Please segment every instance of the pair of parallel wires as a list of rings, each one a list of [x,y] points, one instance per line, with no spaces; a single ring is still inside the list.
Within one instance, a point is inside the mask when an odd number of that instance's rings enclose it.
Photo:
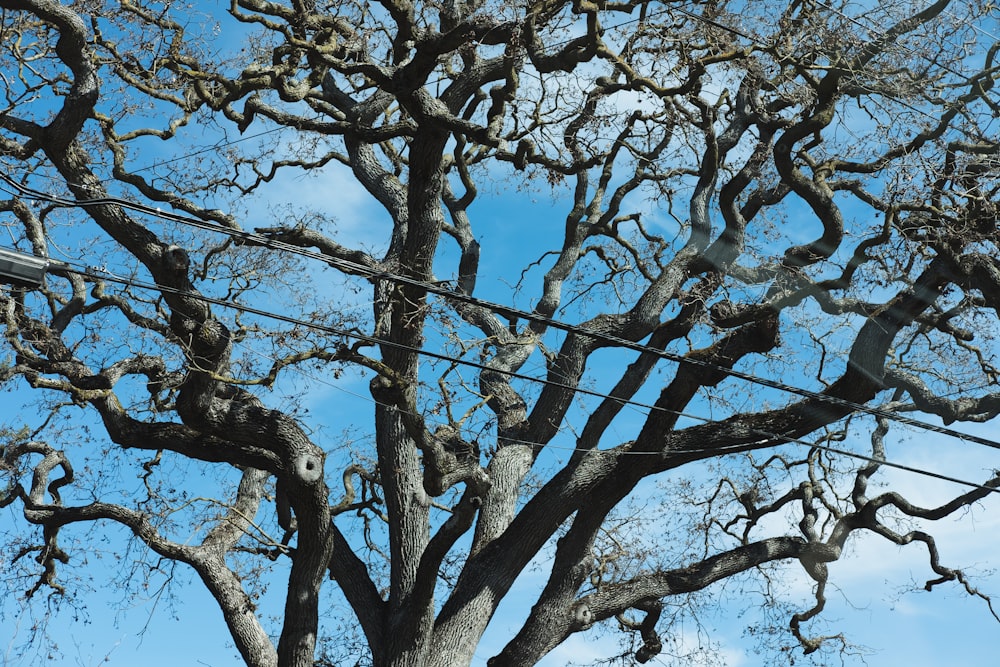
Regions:
[[[596,332],[551,318],[455,292],[439,283],[426,282],[326,255],[274,240],[262,235],[220,226],[115,197],[78,200],[59,197],[24,186],[2,173],[0,179],[17,192],[9,194],[66,208],[86,209],[94,206],[115,205],[161,219],[212,232],[225,234],[240,241],[321,261],[342,271],[372,280],[385,280],[422,289],[447,299],[458,300],[508,318],[524,319],[572,334],[586,336],[614,346],[656,356],[680,364],[692,364],[762,386],[886,419],[924,430],[1000,450],[1000,442],[904,416],[896,412],[864,405],[692,358],[625,339]],[[710,419],[547,379],[500,369],[466,359],[406,345],[390,340],[197,293],[115,275],[109,271],[75,262],[61,262],[52,267],[95,280],[102,280],[130,287],[194,298],[205,303],[357,341],[367,345],[391,347],[448,363],[501,374],[513,379],[555,387],[652,411],[661,411],[704,423],[711,423]],[[752,429],[764,439],[754,444],[761,445],[770,440],[785,444],[799,444],[815,449],[991,492],[999,489],[935,472],[758,429]],[[574,448],[512,440],[512,443],[556,449],[579,450]],[[654,452],[626,452],[631,455],[660,455]]]
[[[84,200],[66,199],[23,186],[3,173],[0,178],[23,197],[63,207],[84,209],[99,205],[116,205],[161,219],[217,233],[223,233],[244,242],[321,261],[347,273],[375,280],[386,280],[419,288],[447,299],[462,301],[488,310],[501,316],[535,322],[573,334],[587,336],[618,347],[623,347],[642,353],[651,353],[670,361],[698,365],[759,385],[876,416],[923,430],[998,449],[1000,442],[968,434],[907,417],[895,412],[872,407],[719,366],[710,362],[689,358],[628,340],[594,332],[550,318],[455,292],[439,283],[431,283],[376,269],[277,241],[261,235],[219,226],[115,197],[108,197]],[[437,360],[503,374],[514,379],[554,386],[576,392],[649,410],[658,410],[705,423],[710,419],[631,400],[520,373],[500,370],[473,361],[408,346],[371,336],[203,295],[122,277],[94,267],[72,268],[72,262],[60,268],[94,280],[102,280],[136,288],[179,294],[211,304],[355,340],[366,344],[396,347]],[[754,430],[767,440],[801,445],[979,489],[997,491],[993,486],[986,486],[925,470],[764,431]],[[674,11],[756,43],[755,39],[743,32],[680,7],[675,6],[655,13],[646,19]],[[288,128],[280,127],[230,141],[217,143],[190,155],[214,151],[226,146],[263,137]],[[819,4],[866,29],[859,21],[824,3]],[[555,445],[516,441],[529,446],[559,448]],[[145,170],[188,157],[183,156],[148,166]],[[616,29],[638,21],[630,20],[605,28]],[[623,452],[635,455],[658,455],[644,452]]]

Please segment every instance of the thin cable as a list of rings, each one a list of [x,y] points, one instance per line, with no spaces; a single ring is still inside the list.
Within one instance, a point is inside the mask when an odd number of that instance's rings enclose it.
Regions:
[[[746,39],[754,46],[763,49],[764,45],[758,40],[736,29],[718,22],[688,11],[678,7],[677,11],[703,22]],[[885,91],[878,91],[862,83],[858,83],[859,87],[865,89],[868,93],[881,96],[892,100],[898,104],[932,120],[939,121],[939,118],[905,101],[897,96],[888,95]],[[958,74],[949,68],[945,67],[946,70],[961,77],[965,78],[964,74]],[[855,21],[859,26],[872,33],[871,29]],[[905,45],[896,42],[893,44],[905,49]],[[818,2],[822,6],[837,11],[828,5]],[[853,20],[841,12],[837,12],[846,19]]]
[[[483,308],[503,317],[522,319],[638,352],[652,354],[672,362],[692,365],[723,372],[728,375],[751,383],[859,412],[881,417],[917,428],[1000,450],[1000,442],[951,429],[819,392],[800,388],[698,359],[691,358],[611,335],[593,331],[548,317],[470,296],[453,290],[439,283],[427,282],[381,270],[270,239],[266,236],[211,224],[197,219],[166,212],[160,209],[114,197],[79,200],[61,198],[23,186],[1,172],[0,179],[26,196],[62,206],[85,209],[91,206],[115,205],[134,210],[159,218],[217,233],[222,233],[253,244],[321,261],[345,272],[372,280],[384,280],[415,287],[451,300]],[[496,370],[483,365],[483,369]]]
[[[614,343],[641,352],[651,352],[676,363],[691,363],[723,371],[732,376],[761,385],[844,406],[926,430],[999,449],[1000,443],[955,431],[841,399],[782,384],[695,359],[690,359],[621,339],[592,332],[548,318],[441,289],[433,284],[369,269],[351,262],[342,261],[356,272],[367,271],[369,279],[386,279],[399,283],[408,283],[444,297],[463,301],[486,308],[497,314],[510,314],[572,333],[577,333]],[[710,419],[667,409],[513,372],[502,371],[480,364],[364,335],[306,321],[169,287],[146,284],[106,274],[101,276],[85,271],[66,269],[84,276],[156,291],[167,291],[209,303],[332,333],[372,344],[394,346],[437,359],[502,373],[514,378],[551,385],[652,410],[668,411],[678,416],[709,423]],[[254,234],[210,225],[204,222],[116,198],[104,198],[82,201],[66,200],[28,189],[1,173],[0,178],[19,191],[62,206],[84,208],[90,205],[114,204],[166,219],[216,232],[222,232],[276,250],[282,250],[334,264],[331,257],[279,242]],[[756,433],[791,444],[797,444],[995,493],[998,489],[933,472],[785,436],[752,429]],[[218,143],[182,156],[153,163],[132,171],[137,173],[285,130],[285,125],[252,135]],[[760,47],[758,39],[739,30],[675,5],[671,9],[691,18],[741,37]],[[529,446],[578,451],[591,451],[578,448],[500,438]],[[826,3],[817,3],[871,33],[872,29]],[[608,26],[604,30],[614,30],[643,20],[635,19]],[[900,104],[929,117],[926,112],[897,99]],[[994,35],[963,21],[971,28],[996,39]],[[632,455],[659,455],[651,452],[627,452]],[[577,39],[572,38],[551,45],[558,47]],[[961,77],[966,76],[945,66],[946,71]],[[645,19],[669,13],[666,8]],[[900,44],[910,55],[917,55],[912,49]]]
[[[747,40],[754,46],[763,46],[758,38],[747,34],[737,29],[691,11],[679,6],[674,6],[671,9],[696,20],[711,26],[741,37]]]
[[[68,262],[54,268],[93,279],[164,293],[168,293],[243,312],[359,341],[374,346],[384,346],[429,357],[434,359],[471,367],[481,371],[493,372],[516,379],[544,384],[599,398],[608,399],[646,409],[675,412],[662,407],[622,398],[615,397],[592,390],[512,371],[494,368],[484,364],[443,354],[366,334],[302,319],[193,292],[119,276],[95,267],[76,269]]]
[[[1000,37],[993,33],[989,32],[966,19],[963,18],[945,8],[942,12],[957,20],[961,24],[970,28],[974,31],[978,32],[996,41],[1000,41]],[[995,3],[990,3],[990,5],[987,9],[987,16],[991,11],[995,12],[998,11],[997,7]]]
[[[548,318],[455,293],[432,284],[378,271],[343,260],[341,268],[366,275],[369,279],[385,279],[418,287],[445,297],[467,302],[506,316],[513,315],[571,333],[581,334],[645,353],[650,352],[677,363],[692,363],[724,372],[743,380],[807,397],[849,407],[915,427],[1000,449],[1000,443],[955,431],[841,399],[793,387],[701,361],[589,331]],[[336,334],[372,344],[394,346],[437,359],[502,373],[510,377],[550,385],[651,410],[659,410],[706,423],[709,419],[631,400],[625,400],[585,389],[517,373],[499,371],[484,365],[380,339],[209,297],[163,286],[151,285],[106,274],[102,277],[86,271],[73,271],[84,276],[152,290],[172,292],[220,306]],[[28,189],[0,173],[4,181],[21,192],[61,206],[84,208],[91,205],[118,205],[157,217],[240,238],[272,249],[290,252],[336,265],[333,258],[261,236],[217,226],[117,198],[105,198],[82,201],[66,200]],[[962,485],[994,492],[998,489],[933,472],[822,445],[754,429],[755,433],[791,444],[797,444]],[[272,134],[289,128],[281,126],[255,134],[216,144],[173,159],[161,161],[136,169],[136,173]],[[761,46],[758,39],[732,27],[677,6],[670,8],[690,18],[746,39],[754,45]],[[866,30],[872,30],[856,19],[825,3],[819,4]],[[642,20],[635,19],[608,26],[605,30],[613,30]],[[550,448],[571,451],[589,451],[578,448],[548,444]],[[926,112],[900,100],[896,101],[917,112],[929,116]],[[534,447],[544,445],[504,438],[503,439]],[[659,455],[651,452],[622,452],[634,455]],[[947,71],[958,76],[966,76],[947,67]],[[564,45],[574,40],[568,39],[551,46]],[[900,43],[901,48],[914,55],[912,50]],[[664,9],[648,19],[671,11]]]
[[[749,41],[752,45],[762,48],[764,46],[759,37],[752,36],[735,28],[691,11],[681,6],[673,6],[652,13],[644,18],[632,19],[602,27],[602,31],[616,30],[626,26],[650,20],[675,11],[698,21],[741,37]],[[292,128],[284,124],[269,130],[231,140],[223,141],[174,158],[159,161],[134,169],[131,173],[146,171],[202,154],[214,151]],[[871,32],[871,29],[865,26],[856,19],[826,4],[818,3],[839,14],[846,19]],[[569,38],[546,45],[546,50],[568,44],[578,38]],[[897,98],[893,98],[898,102],[919,113],[934,118],[926,112],[907,104]],[[430,80],[424,85],[434,85],[450,78],[443,76],[435,80]],[[915,55],[919,55],[904,45],[898,45]],[[972,23],[963,22],[972,28],[977,29]],[[947,68],[951,72],[959,76],[964,76]],[[983,33],[992,37],[996,37],[979,29]],[[877,92],[869,89],[873,93]]]
[[[904,50],[911,55],[927,61],[932,62],[948,72],[963,79],[969,79],[968,75],[957,71],[946,65],[933,60],[898,41],[893,41],[894,45]],[[857,18],[850,16],[826,2],[820,0],[816,0],[818,5],[835,13],[841,17],[863,29],[870,34],[879,34],[875,27],[865,25]],[[962,24],[974,29],[976,28],[970,23],[960,21]],[[957,16],[949,12],[950,15],[957,19]],[[953,43],[948,45],[955,48]]]
[[[746,39],[753,45],[763,49],[764,45],[758,38],[715,20],[688,10],[681,6],[674,6],[655,12],[644,18],[632,19],[601,28],[603,31],[614,30],[629,25],[645,21],[676,11],[688,17]],[[291,128],[285,125],[280,126],[256,134],[218,143],[171,159],[159,161],[136,169],[131,173],[137,173],[182,160],[201,154],[213,151]],[[938,118],[912,105],[897,97],[890,96],[859,83],[869,93],[882,95],[891,99],[915,112],[934,120]],[[835,12],[866,30],[872,32],[871,28],[866,27],[856,19],[847,15],[828,4],[818,3],[822,6]],[[563,46],[578,38],[574,37],[550,44],[546,48]],[[435,80],[428,80],[424,85],[434,85],[450,79],[443,76]],[[904,45],[896,43],[914,55],[920,55]],[[965,75],[945,67],[946,70],[961,77]],[[963,23],[975,29],[975,25],[965,22]]]
[[[183,160],[202,154],[218,150],[265,136],[284,130],[291,129],[287,126],[281,125],[280,126],[251,135],[244,136],[231,140],[223,141],[174,158],[158,161],[133,170],[129,173],[138,173]]]
[[[220,306],[350,338],[375,345],[385,345],[402,349],[433,358],[484,370],[489,370],[522,380],[574,390],[580,393],[612,400],[711,424],[711,419],[696,415],[608,395],[514,372],[490,368],[484,364],[453,357],[326,325],[319,324],[264,310],[187,291],[116,276],[105,271],[96,274],[93,269],[79,270],[66,266],[63,270],[93,279],[107,281],[157,292],[168,292]],[[965,486],[993,492],[1000,492],[995,486],[982,485],[931,471],[872,457],[750,427],[749,432],[764,436],[766,440],[738,445],[733,448],[705,449],[687,449],[682,452],[721,455],[743,451],[746,446],[765,446],[766,441],[775,440],[785,444],[798,444],[832,453],[914,473]],[[546,447],[578,452],[590,452],[595,450],[531,442],[499,436],[498,440],[540,448]],[[626,450],[617,452],[622,455],[649,456],[662,456],[660,452],[636,452]],[[995,484],[1000,485],[1000,478]]]
[[[750,44],[763,50],[767,47],[757,38],[732,27],[680,7],[673,7],[674,10],[691,18],[748,40]],[[858,83],[869,93],[885,97],[914,112],[936,121],[941,119],[909,103],[898,97],[889,95],[884,91],[877,91],[868,86]],[[872,32],[872,30],[843,13],[824,3],[820,2],[819,4],[836,12],[846,19],[854,22],[865,30]],[[963,78],[967,76],[943,66],[949,72]],[[904,45],[897,42],[893,44],[908,50],[912,54],[917,55]]]

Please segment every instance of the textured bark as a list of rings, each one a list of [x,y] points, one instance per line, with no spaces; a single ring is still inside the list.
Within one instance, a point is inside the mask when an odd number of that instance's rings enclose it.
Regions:
[[[952,422],[988,422],[1000,415],[993,339],[1000,315],[999,146],[992,130],[998,52],[978,8],[967,2],[885,3],[855,16],[849,6],[767,0],[761,3],[411,2],[364,3],[239,0],[222,9],[176,3],[0,0],[0,66],[7,89],[0,115],[0,214],[18,248],[51,260],[44,285],[0,290],[5,345],[0,380],[39,395],[42,411],[0,432],[0,506],[17,506],[26,535],[0,551],[38,591],[66,591],[60,567],[88,546],[64,537],[69,524],[118,523],[151,555],[191,566],[215,599],[242,660],[253,667],[301,667],[358,662],[386,667],[452,667],[480,660],[487,626],[532,561],[545,568],[545,583],[490,665],[532,665],[576,633],[616,627],[642,663],[657,657],[676,617],[693,616],[718,582],[791,562],[816,581],[815,597],[788,611],[788,633],[803,655],[826,651],[833,636],[819,635],[830,563],[861,533],[927,550],[930,589],[949,580],[984,598],[962,571],[943,563],[931,533],[902,529],[882,511],[928,522],[959,514],[997,489],[997,478],[930,509],[869,483],[890,460],[884,443],[893,420],[919,426],[914,410]],[[307,396],[344,375],[368,381],[371,409],[335,433]],[[301,175],[316,176],[317,210],[296,199],[280,210],[272,200]],[[280,596],[281,618],[265,620],[255,606],[260,595]],[[273,569],[286,579],[282,590],[261,590],[259,573]],[[200,10],[240,44],[216,40]],[[783,531],[772,516],[795,516]]]

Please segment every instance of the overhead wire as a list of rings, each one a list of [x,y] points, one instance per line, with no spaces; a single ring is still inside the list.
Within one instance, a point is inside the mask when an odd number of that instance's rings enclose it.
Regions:
[[[521,380],[565,388],[584,394],[656,411],[662,412],[704,423],[712,423],[711,419],[698,415],[622,398],[583,388],[568,385],[511,371],[496,369],[477,362],[450,356],[369,335],[294,317],[194,292],[123,277],[92,267],[77,270],[68,262],[58,269],[89,278],[162,293],[166,292],[249,314],[272,319],[376,345],[384,345],[410,351],[434,359],[495,372]],[[994,485],[974,482],[932,471],[796,438],[755,428],[748,428],[750,432],[781,444],[796,444],[819,450],[964,486],[996,493],[1000,491],[1000,477]],[[525,446],[587,453],[596,450],[558,445],[537,443],[499,435],[500,440]],[[683,453],[708,453],[718,455],[738,453],[745,444],[735,449],[683,449]],[[626,456],[663,456],[658,452],[636,452],[625,449],[617,453]],[[763,441],[749,444],[764,445]]]
[[[680,5],[672,5],[642,18],[632,19],[602,27],[602,31],[611,31],[630,25],[650,20],[659,16],[676,12],[695,20],[730,33],[745,39],[755,46],[763,48],[763,44],[760,38],[688,9]],[[214,144],[180,157],[160,161],[135,169],[133,174],[152,169],[197,155],[248,141],[288,129],[290,128],[281,124],[280,126],[254,134]],[[863,84],[858,84],[870,93],[886,96],[913,111],[931,119],[938,120],[935,116],[899,98],[888,95],[883,91],[877,91]],[[866,26],[857,19],[848,15],[827,3],[817,2],[821,6],[830,10],[867,31],[872,32],[873,28]],[[569,38],[546,45],[546,49],[555,48],[573,42],[575,38]],[[897,43],[895,45],[918,57],[924,57],[906,45]],[[426,85],[439,83],[448,77],[442,77],[436,80],[428,81]],[[958,76],[964,75],[945,66],[946,70]],[[962,23],[976,30],[976,25],[966,22]],[[996,39],[996,36],[979,29],[983,33]]]
[[[753,432],[781,441],[785,444],[796,444],[850,458],[976,489],[1000,493],[1000,477],[994,486],[971,481],[930,470],[833,447],[764,431],[759,429],[752,429]],[[398,410],[398,406],[390,405],[379,401],[373,397],[348,390],[319,376],[307,372],[297,366],[291,369],[312,381],[320,383],[358,399],[377,405]],[[551,443],[544,444],[507,436],[497,435],[498,441],[535,448],[582,453],[587,453],[595,450]],[[704,423],[712,423],[710,418],[652,405],[647,407],[652,410],[666,412],[681,417]],[[617,453],[626,456],[660,456],[658,452],[640,452],[623,450]],[[600,393],[604,398],[620,401],[637,407],[643,404],[630,400],[624,400]],[[250,352],[277,363],[277,358],[249,347]],[[683,450],[690,453],[709,452],[725,455],[727,451],[707,450]],[[550,384],[548,380],[534,377],[530,379],[535,383]],[[461,360],[453,359],[456,363]]]
[[[677,12],[692,19],[741,37],[756,46],[764,46],[759,38],[716,20],[697,13],[677,4],[660,10],[643,18],[631,19],[602,27],[602,31],[609,31],[645,21],[673,12]],[[245,142],[288,129],[288,126],[279,126],[258,133],[220,142],[176,158],[158,161],[135,169],[132,173],[138,173],[211,151]],[[866,30],[871,32],[872,28],[865,26],[861,22],[826,3],[817,2],[822,6],[836,13]],[[573,41],[575,37],[561,40],[546,45],[547,49],[566,45]],[[1000,38],[967,21],[962,22],[969,27],[995,39]],[[439,83],[448,77],[442,77],[436,80],[428,81],[427,85]],[[906,104],[912,110],[928,116],[927,112]],[[915,55],[919,55],[904,45],[899,45]],[[950,15],[955,16],[952,12],[945,12]],[[902,100],[895,100],[905,105]],[[958,72],[950,71],[961,76]]]
[[[688,364],[724,373],[735,378],[772,389],[902,423],[913,427],[1000,450],[1000,442],[970,434],[827,394],[794,386],[703,360],[692,358],[619,337],[563,322],[554,318],[488,301],[453,290],[444,282],[428,282],[313,251],[271,239],[262,235],[217,225],[115,197],[105,197],[85,200],[67,199],[38,191],[18,183],[5,174],[0,173],[0,179],[25,196],[61,206],[82,209],[102,205],[116,205],[156,217],[216,233],[222,233],[249,243],[318,260],[348,273],[372,280],[384,280],[421,289],[444,298],[476,306],[510,319],[521,319],[637,352],[654,355],[679,364]]]
[[[496,369],[480,363],[446,355],[369,335],[294,317],[189,291],[118,276],[108,271],[89,267],[77,269],[67,262],[57,269],[85,277],[162,293],[171,293],[207,303],[328,333],[370,344],[390,346],[442,361],[494,372],[525,381],[569,389],[579,393],[655,411],[664,412],[703,423],[712,423],[710,418],[606,394],[584,388],[572,386],[507,370]],[[869,456],[751,427],[748,431],[766,439],[755,443],[745,443],[734,448],[684,449],[683,453],[724,455],[741,452],[745,446],[765,446],[766,440],[773,440],[777,444],[795,444],[969,487],[999,493],[1000,477],[995,486],[981,484],[936,472]],[[499,435],[500,440],[532,447],[589,453],[594,450],[560,445],[536,443]],[[663,456],[658,452],[636,452],[625,449],[616,453],[628,456]]]
[[[185,154],[177,157],[158,161],[134,169],[129,173],[138,173],[154,169],[199,155],[215,151],[276,133],[290,129],[286,126],[280,125],[279,126],[250,135],[246,135],[233,139],[227,139]]]
[[[748,40],[753,45],[759,47],[763,46],[760,40],[734,28],[677,6],[677,11],[689,17]],[[897,96],[890,95],[885,91],[878,91],[865,84],[858,82],[859,86],[869,93],[891,99],[898,104],[927,118],[937,121],[939,118]],[[871,33],[872,29],[827,4],[817,0],[817,4],[838,13],[844,18],[855,23]],[[964,76],[945,66],[946,70],[960,77]],[[896,45],[909,50],[905,45],[896,43]]]
[[[992,32],[990,32],[970,21],[961,17],[945,8],[942,12],[952,17],[962,24],[981,34],[994,40],[1000,43],[1000,36]],[[1000,9],[995,2],[987,4],[987,15],[991,12],[1000,13]]]
[[[834,13],[861,28],[870,34],[878,34],[878,27],[865,25],[859,18],[848,15],[845,12],[822,0],[816,0],[816,4]],[[949,73],[962,78],[967,78],[967,75],[952,68],[949,65],[941,63],[936,59],[931,59],[925,53],[921,53],[901,42],[896,41],[893,45],[904,50],[911,55],[932,62]],[[993,35],[979,29],[973,24],[966,21],[958,21],[963,25],[967,26],[975,31],[977,30],[995,39],[1000,39]],[[947,13],[956,19],[960,19],[957,15],[942,8],[942,13]],[[948,45],[956,48],[952,43]]]
[[[113,204],[163,219],[218,233],[223,233],[250,243],[315,259],[345,271],[373,280],[382,279],[418,287],[443,297],[482,307],[498,315],[531,321],[570,333],[586,336],[643,353],[652,353],[671,361],[696,365],[722,371],[731,376],[760,385],[881,417],[924,430],[999,449],[1000,443],[857,403],[748,374],[697,359],[692,359],[623,339],[592,331],[533,313],[476,298],[442,287],[442,283],[430,283],[383,271],[271,239],[265,236],[210,224],[203,221],[115,197],[108,197],[85,200],[69,200],[31,189],[18,183],[3,173],[0,178],[23,195],[61,206],[84,208],[89,206]],[[193,293],[177,291],[191,297],[198,298],[219,306],[236,308],[245,312],[270,317],[298,325],[323,328],[329,332],[372,344],[399,345],[392,342],[353,332],[349,332]],[[620,399],[596,392],[522,374],[506,372],[487,366],[415,348],[409,348],[414,352],[442,360],[467,364],[485,370],[500,372],[518,379],[555,385],[581,393],[620,401],[648,409],[664,409],[657,406]],[[758,44],[760,40],[732,27],[677,6],[652,14],[656,16],[676,11],[693,19],[726,31]],[[282,126],[234,140],[218,143],[191,154],[209,152],[230,145],[254,139],[287,129]],[[788,438],[782,435],[760,432],[768,437],[806,445],[848,456],[867,458],[861,455]],[[161,291],[171,291],[164,286],[147,285],[106,274],[103,279]],[[149,170],[190,156],[183,156],[141,167],[136,171]],[[634,19],[605,27],[611,30],[642,20]],[[677,415],[708,422],[705,418],[681,413]],[[852,19],[829,5],[820,4],[848,19]],[[979,486],[973,483],[941,477],[962,484]],[[79,271],[74,272],[96,279],[101,277]],[[868,458],[867,460],[892,465],[886,462]],[[869,28],[854,20],[861,28]]]
[[[759,38],[678,5],[671,6],[655,12],[643,18],[630,19],[602,27],[602,31],[612,31],[630,25],[653,19],[660,16],[676,12],[695,20],[738,36],[759,47],[764,46]],[[132,173],[147,171],[191,157],[249,141],[275,133],[290,129],[288,126],[280,125],[268,130],[230,140],[222,141],[175,158],[157,161],[135,169]],[[819,4],[837,13],[867,30],[871,29],[828,4],[820,3]],[[556,48],[571,43],[576,37],[561,40],[546,45],[546,49]],[[922,114],[931,117],[927,112],[906,104],[901,100],[895,100]],[[426,85],[433,85],[449,78],[443,76],[436,80],[428,81]],[[996,39],[996,36],[979,29],[983,33]],[[912,53],[917,54],[903,45],[899,45]],[[973,29],[978,29],[975,25],[968,23]]]

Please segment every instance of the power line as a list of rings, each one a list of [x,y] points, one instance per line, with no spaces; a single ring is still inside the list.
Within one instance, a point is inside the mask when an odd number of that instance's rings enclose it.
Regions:
[[[675,6],[670,9],[676,11],[688,17],[703,23],[741,37],[747,40],[756,46],[761,46],[760,40],[731,26],[729,26],[700,14],[691,11],[679,6]]]
[[[981,27],[973,23],[966,18],[961,17],[945,8],[942,12],[954,18],[963,25],[967,26],[976,32],[978,32],[996,41],[1000,41],[1000,36],[988,31]],[[994,2],[986,10],[987,14],[998,11],[997,5]]]
[[[23,186],[1,172],[0,179],[28,197],[67,207],[85,209],[92,206],[115,205],[163,219],[217,233],[222,233],[249,243],[321,261],[345,272],[372,280],[384,280],[418,288],[445,298],[480,307],[505,317],[525,320],[641,353],[651,354],[679,364],[689,364],[725,373],[730,376],[758,385],[898,422],[903,424],[1000,450],[1000,442],[926,422],[885,410],[814,391],[796,387],[710,362],[667,351],[608,334],[593,331],[545,316],[481,299],[452,290],[438,283],[427,282],[312,251],[256,234],[217,225],[115,197],[106,197],[83,200],[61,198]]]
[[[255,134],[243,136],[230,140],[221,141],[214,144],[174,158],[154,162],[145,166],[135,169],[130,173],[138,173],[183,160],[202,154],[218,150],[266,136],[274,133],[286,130],[291,128],[281,125]]]
[[[994,493],[1000,492],[1000,477],[993,485],[977,483],[925,469],[836,448],[757,429],[751,431],[788,444],[797,444],[827,452],[956,484]],[[381,402],[370,396],[352,392],[319,376],[311,374],[296,366],[290,369],[311,380],[323,384],[354,397],[383,407],[399,409],[398,407]],[[499,435],[496,440],[535,448],[585,453],[595,450],[550,443],[545,444]],[[636,401],[617,399],[607,395],[599,394],[605,398],[643,407],[706,423],[712,422],[709,418],[656,406],[644,406]],[[627,456],[659,456],[658,452],[639,452],[626,450],[618,453]],[[251,352],[274,362],[280,362],[277,358],[248,347]],[[710,452],[724,455],[728,452],[715,450],[684,450],[688,452]],[[532,381],[543,384],[552,384],[547,379],[531,378]],[[453,358],[453,362],[460,363],[462,360]]]
[[[185,296],[211,304],[229,308],[353,339],[370,344],[394,347],[440,360],[476,368],[481,371],[497,372],[512,378],[563,388],[579,393],[655,411],[665,412],[709,424],[710,419],[696,415],[606,394],[515,372],[492,368],[486,365],[339,328],[293,317],[188,291],[120,277],[105,271],[95,272],[89,268],[83,270],[73,269],[67,261],[59,268],[96,280],[104,280],[128,286]],[[813,448],[963,485],[993,491],[997,489],[937,473],[822,445],[758,429],[749,429],[753,433],[788,444],[799,444]],[[574,451],[591,451],[551,444],[545,445],[499,436],[502,440],[534,447],[544,447]],[[660,455],[654,452],[638,452],[624,451],[625,455]],[[725,454],[726,450],[684,450],[686,451]],[[53,203],[69,204],[52,196]],[[989,445],[1000,448],[1000,444],[991,441]],[[87,205],[94,205],[100,200],[92,200]],[[11,182],[5,175],[0,174],[0,178]],[[900,420],[896,413],[886,413]],[[74,206],[84,207],[82,201]],[[10,184],[21,189],[15,182]],[[716,369],[727,370],[714,365]]]
[[[480,369],[493,371],[516,379],[569,389],[580,393],[656,411],[660,411],[705,423],[711,423],[711,419],[696,415],[605,394],[511,371],[495,369],[482,364],[335,327],[316,323],[269,311],[188,291],[117,276],[106,271],[98,271],[90,267],[83,269],[74,269],[68,262],[58,269],[96,280],[101,280],[152,291],[170,293],[195,299],[210,304],[228,308],[353,339],[374,345],[384,345],[413,352],[424,356]],[[764,446],[768,439],[785,444],[796,444],[965,486],[992,492],[1000,492],[1000,477],[994,486],[984,485],[935,472],[868,456],[750,427],[749,432],[763,436],[767,439],[750,445]],[[582,452],[590,452],[595,450],[532,442],[501,436],[497,439],[533,447]],[[745,445],[740,445],[737,450],[717,449],[685,449],[684,453],[724,455],[741,451]],[[626,450],[618,453],[623,455],[644,456],[661,456],[659,452],[634,452]]]
[[[643,353],[652,353],[676,363],[687,363],[722,371],[731,376],[767,387],[886,418],[915,427],[991,447],[1000,448],[999,443],[874,408],[817,392],[802,389],[719,366],[710,362],[689,358],[619,338],[591,331],[542,316],[458,293],[434,283],[429,283],[394,274],[276,241],[260,235],[218,226],[114,197],[85,200],[72,200],[56,197],[22,186],[1,173],[0,178],[23,194],[63,206],[84,208],[94,205],[117,205],[160,218],[239,238],[244,241],[279,251],[290,252],[327,263],[346,272],[373,280],[382,279],[413,286],[452,300],[461,301],[484,308],[498,314],[527,320]],[[756,44],[759,39],[714,20],[681,7],[676,6],[654,13],[653,17],[675,11],[696,20],[739,36]],[[229,142],[219,143],[192,154],[198,154],[287,129],[283,126]],[[822,5],[866,29],[860,22],[829,6]],[[608,26],[604,29],[614,29],[639,21],[635,19]],[[183,158],[184,156],[140,168],[145,170]],[[555,44],[568,43],[573,40],[566,40]]]
[[[760,39],[730,26],[678,6],[671,9],[688,17],[745,39],[752,45],[762,49],[766,48]],[[898,104],[916,113],[938,122],[939,118],[897,96],[890,95],[887,91],[879,91],[863,83],[857,82],[857,85],[870,94],[878,95],[892,100]],[[873,30],[851,17],[823,2],[817,2],[822,6],[836,13],[869,32],[873,32]],[[906,50],[912,55],[928,60],[900,42],[892,44]],[[966,78],[966,75],[958,72],[945,65],[940,65],[943,69],[961,78]],[[963,22],[964,24],[976,29],[972,24]]]
[[[759,38],[678,5],[657,11],[643,18],[632,19],[602,27],[602,31],[616,30],[626,26],[650,20],[675,11],[695,20],[738,36],[745,39],[755,46],[764,47]],[[292,128],[285,125],[280,126],[231,140],[221,141],[178,157],[159,161],[135,169],[132,173],[146,171],[192,157],[256,139]],[[865,26],[858,20],[827,4],[821,2],[820,5],[838,14],[866,30],[871,31],[869,27]],[[547,50],[568,44],[578,38],[568,38],[545,46]],[[892,98],[901,104],[923,115],[933,118],[930,114],[909,104],[898,98]],[[968,22],[962,22],[971,28],[996,39],[997,37]],[[449,78],[443,76],[435,80],[429,81],[425,85],[431,85],[445,81]],[[897,45],[914,55],[921,55],[902,44]],[[959,76],[965,76],[947,68],[950,72]],[[876,93],[873,89],[868,88],[869,92]],[[946,12],[953,16],[952,12]]]
[[[613,396],[596,391],[522,373],[491,367],[485,364],[407,345],[379,337],[319,323],[193,292],[118,276],[108,271],[91,267],[83,269],[73,269],[70,262],[64,262],[57,269],[73,273],[96,280],[103,280],[123,285],[186,297],[249,314],[255,315],[355,340],[375,346],[386,346],[435,359],[474,368],[481,371],[493,372],[523,381],[533,382],[573,391],[577,393],[599,398],[613,400],[626,405],[698,419],[702,418],[650,404]]]
[[[894,45],[904,50],[911,55],[932,62],[948,72],[965,80],[969,76],[957,71],[935,59],[928,58],[926,54],[922,54],[909,47],[904,43],[896,41]],[[872,26],[868,26],[863,23],[857,18],[848,15],[841,10],[821,0],[816,0],[818,5],[827,9],[861,28],[871,34],[877,34],[878,30]],[[969,27],[974,30],[977,30],[976,26],[968,22],[959,20],[960,23]],[[946,12],[957,20],[960,18],[952,12]],[[954,48],[953,44],[948,45]],[[945,12],[943,8],[941,12]]]

